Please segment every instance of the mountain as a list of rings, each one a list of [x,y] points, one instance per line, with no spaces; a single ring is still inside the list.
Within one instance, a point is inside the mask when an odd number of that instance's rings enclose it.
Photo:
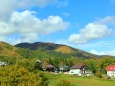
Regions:
[[[4,42],[0,42],[0,56],[20,56],[20,54],[16,52],[14,52],[18,49],[16,47]]]
[[[38,42],[34,43],[22,43],[15,45],[16,47],[29,49],[32,50],[39,50],[45,52],[51,52],[49,53],[54,52],[56,53],[54,54],[58,53],[63,54],[69,55],[67,56],[73,57],[88,58],[98,57],[100,56],[96,55],[83,51],[79,49],[76,49],[72,47],[66,45],[58,44],[51,43],[41,42]]]
[[[73,57],[80,58],[84,58],[86,59],[91,58],[106,57],[104,54],[104,56],[100,56],[96,55],[83,51],[79,49],[76,49],[72,47],[65,45],[60,44],[48,43],[44,42],[28,43],[21,43],[14,46],[4,42],[0,42],[0,58],[1,62],[2,60],[6,60],[4,61],[14,59],[21,57],[22,58],[43,58],[41,57],[46,58],[54,57],[61,58],[68,58]],[[106,56],[109,57],[113,57],[111,56]]]

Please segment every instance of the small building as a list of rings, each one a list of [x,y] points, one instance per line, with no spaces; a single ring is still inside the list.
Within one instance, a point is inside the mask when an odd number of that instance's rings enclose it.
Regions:
[[[49,63],[46,67],[46,71],[53,72],[55,71],[55,66],[54,66],[50,64]]]
[[[87,67],[83,64],[79,64],[81,65],[73,65],[70,69],[69,74],[75,74],[79,76],[85,75],[87,72]]]
[[[112,66],[108,66],[106,69],[107,73],[107,77],[110,78],[115,78],[115,65],[110,65]]]
[[[68,66],[64,66],[60,68],[60,72],[66,72],[70,71],[70,67]]]

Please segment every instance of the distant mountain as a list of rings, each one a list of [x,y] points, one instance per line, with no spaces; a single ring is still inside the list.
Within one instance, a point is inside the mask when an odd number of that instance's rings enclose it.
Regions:
[[[84,58],[86,59],[91,58],[106,57],[113,57],[111,56],[100,56],[96,55],[83,51],[82,50],[73,48],[69,46],[65,45],[50,43],[41,42],[31,43],[21,43],[14,46],[4,42],[0,42],[0,60],[7,61],[7,60],[11,61],[11,59],[22,58],[43,58],[41,57],[46,58],[54,57],[61,58],[71,58],[69,57]]]
[[[66,54],[72,57],[73,55],[73,57],[88,58],[98,57],[100,56],[96,55],[83,51],[79,49],[76,49],[66,45],[57,44],[51,43],[39,42],[35,42],[37,43],[22,43],[15,45],[16,47],[29,49],[32,50],[40,50],[45,52],[48,51],[52,52],[50,51],[55,52],[60,52],[60,54]]]
[[[39,50],[37,49],[42,50],[55,50],[57,47],[62,46],[64,45],[60,45],[52,43],[47,43],[41,42],[37,42],[32,44],[30,43],[21,43],[14,46],[16,46],[22,48],[26,48],[32,50]]]

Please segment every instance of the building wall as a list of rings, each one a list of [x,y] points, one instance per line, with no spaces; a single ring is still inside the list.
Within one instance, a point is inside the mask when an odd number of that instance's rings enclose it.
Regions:
[[[78,74],[76,75],[81,76],[81,70],[79,69],[71,69],[69,72],[69,74]]]
[[[111,77],[115,77],[115,71],[107,71],[107,76]]]

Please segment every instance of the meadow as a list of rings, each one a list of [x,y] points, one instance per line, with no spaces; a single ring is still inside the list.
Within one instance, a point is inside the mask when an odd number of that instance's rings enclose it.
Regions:
[[[49,86],[55,86],[59,81],[63,80],[67,80],[74,84],[76,85],[74,86],[115,86],[115,80],[110,80],[102,78],[102,79],[95,77],[80,77],[73,75],[61,74],[57,74],[45,73],[45,76],[48,78],[49,82]]]

